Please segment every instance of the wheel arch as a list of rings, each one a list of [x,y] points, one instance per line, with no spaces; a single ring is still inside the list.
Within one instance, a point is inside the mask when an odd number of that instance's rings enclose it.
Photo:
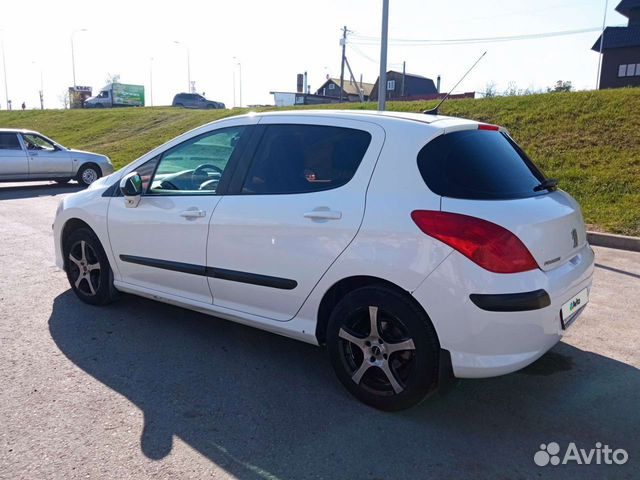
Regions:
[[[76,217],[72,217],[67,220],[63,225],[60,238],[61,242],[61,248],[64,254],[64,252],[66,241],[70,234],[77,230],[82,228],[86,228],[92,231],[97,238],[99,238],[96,233],[94,229],[87,223],[83,220]]]
[[[87,167],[91,167],[95,168],[100,175],[102,175],[102,168],[96,163],[90,160],[87,160],[80,164],[77,170],[75,175],[76,179],[78,178],[83,169]]]
[[[422,306],[410,292],[394,283],[379,277],[364,275],[358,275],[341,279],[330,287],[325,293],[319,305],[317,315],[316,330],[315,334],[317,340],[320,345],[326,344],[326,332],[329,318],[333,310],[340,300],[347,294],[355,290],[366,286],[377,285],[386,287],[404,296],[408,299],[428,317],[428,314]]]

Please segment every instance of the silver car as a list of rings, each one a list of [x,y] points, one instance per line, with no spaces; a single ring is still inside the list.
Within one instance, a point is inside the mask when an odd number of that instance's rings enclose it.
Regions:
[[[65,147],[35,131],[15,129],[0,129],[0,181],[20,181],[53,180],[59,183],[65,183],[73,179],[77,180],[80,185],[88,186],[100,177],[111,174],[114,170],[110,159],[106,156],[94,153],[70,149]]]

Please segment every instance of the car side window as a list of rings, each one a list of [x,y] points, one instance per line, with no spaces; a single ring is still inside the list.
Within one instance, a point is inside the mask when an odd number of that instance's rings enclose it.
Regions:
[[[239,142],[247,127],[241,126],[221,129],[190,139],[163,153],[159,161],[147,193],[152,194],[178,195],[183,194],[216,194],[219,183]]]
[[[279,194],[304,193],[338,188],[351,180],[364,156],[371,141],[371,133],[355,129],[329,126],[311,125],[278,124],[268,126],[255,155],[244,182],[242,194]]]
[[[23,139],[28,150],[40,150],[55,151],[53,144],[41,137],[37,135],[29,134],[24,134]]]
[[[136,168],[136,170],[142,181],[142,190],[143,194],[147,192],[151,184],[151,179],[153,175],[161,155],[157,155],[143,164]]]
[[[0,133],[0,150],[23,150],[20,144],[16,133]]]

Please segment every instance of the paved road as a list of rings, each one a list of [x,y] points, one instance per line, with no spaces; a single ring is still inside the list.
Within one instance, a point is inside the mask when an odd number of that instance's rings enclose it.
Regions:
[[[342,479],[505,478],[637,478],[640,470],[640,313],[640,254],[596,248],[598,266],[590,306],[559,345],[525,371],[493,379],[461,382],[446,398],[435,396],[413,410],[394,414],[379,413],[356,402],[337,384],[324,350],[196,313],[129,296],[104,309],[81,304],[68,289],[65,276],[52,265],[51,221],[59,198],[76,187],[15,184],[0,186],[0,478],[137,478]],[[629,451],[629,462],[624,466],[536,466],[532,459],[540,444],[556,441],[564,448],[571,442],[590,450],[598,442]]]

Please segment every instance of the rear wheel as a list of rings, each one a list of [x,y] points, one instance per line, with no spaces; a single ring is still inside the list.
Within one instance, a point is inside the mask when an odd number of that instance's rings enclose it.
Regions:
[[[106,255],[99,240],[92,230],[85,228],[81,228],[71,233],[64,242],[65,268],[70,285],[74,292],[83,302],[94,305],[102,305],[113,301],[117,296],[117,292],[113,286],[113,275]]]
[[[96,180],[100,178],[100,172],[99,168],[95,165],[91,164],[87,164],[82,166],[79,170],[77,175],[77,179],[80,184],[87,187]]]
[[[375,408],[390,411],[405,409],[420,403],[436,387],[439,345],[436,333],[426,314],[404,295],[394,290],[381,286],[367,286],[349,293],[338,303],[330,317],[327,333],[328,348],[334,370],[342,383],[356,398]]]

